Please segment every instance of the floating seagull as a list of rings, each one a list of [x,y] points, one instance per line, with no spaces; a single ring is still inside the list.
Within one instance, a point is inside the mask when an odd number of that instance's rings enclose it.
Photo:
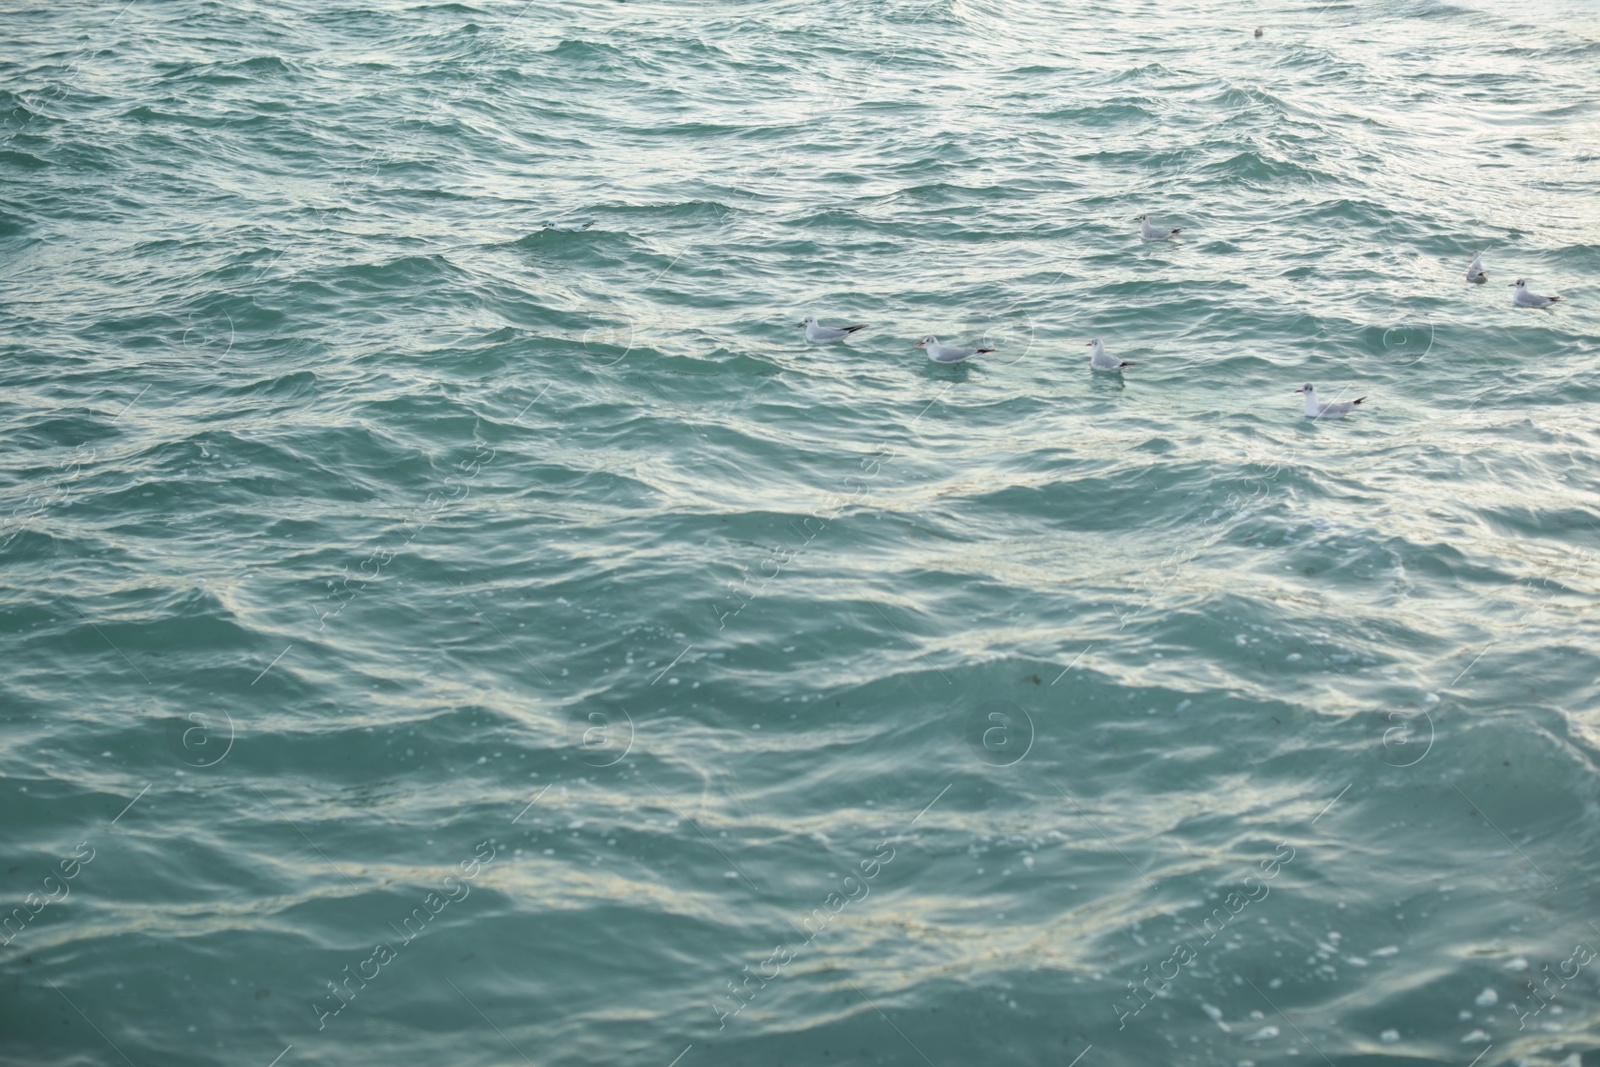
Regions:
[[[977,354],[989,354],[995,352],[995,348],[982,348],[947,346],[940,344],[935,336],[929,334],[917,343],[917,347],[923,347],[931,361],[943,364],[959,363]]]
[[[1146,239],[1168,239],[1180,233],[1182,228],[1175,228],[1168,230],[1159,229],[1151,225],[1148,214],[1142,214],[1136,218],[1141,224],[1141,236]]]
[[[819,325],[814,315],[807,315],[804,321],[796,326],[804,327],[806,340],[811,343],[822,344],[837,341],[867,327],[868,324],[860,324],[839,328],[830,327]]]
[[[1367,398],[1363,396],[1351,401],[1322,402],[1317,399],[1314,386],[1309,383],[1294,392],[1305,394],[1305,413],[1308,417],[1319,418],[1341,418],[1347,415]]]
[[[1465,277],[1468,282],[1475,283],[1482,283],[1487,281],[1487,275],[1484,271],[1481,261],[1481,251],[1473,251],[1472,259],[1466,272]]]
[[[551,221],[544,221],[542,229],[564,232],[581,232],[587,230],[595,223],[591,220],[580,223],[570,223]]]
[[[1264,34],[1264,27],[1258,26],[1254,32],[1254,36],[1258,38],[1262,37]]]
[[[1527,289],[1524,279],[1519,279],[1511,284],[1516,290],[1514,297],[1515,306],[1539,308],[1547,307],[1561,300],[1562,296],[1541,296]]]
[[[1092,370],[1099,371],[1117,371],[1124,367],[1135,366],[1134,362],[1121,360],[1108,355],[1105,350],[1102,340],[1098,338],[1085,344],[1092,346],[1091,365]]]

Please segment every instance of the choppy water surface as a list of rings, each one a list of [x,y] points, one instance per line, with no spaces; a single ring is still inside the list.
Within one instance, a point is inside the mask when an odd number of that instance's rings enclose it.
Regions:
[[[14,10],[5,19],[0,205],[0,491],[4,1061],[19,1064],[971,1064],[1566,1063],[1600,1046],[1595,575],[1600,17],[1588,3],[1068,4],[1052,0],[336,5],[140,2]],[[932,367],[912,345],[924,333],[1000,351],[959,367]],[[1294,387],[1369,400],[1348,421],[1305,420]],[[872,322],[846,345],[805,346],[795,322]],[[1098,335],[1135,369],[1091,377],[1084,342]],[[1514,311],[1506,284],[1566,294],[1553,312]],[[1139,242],[1139,212],[1185,230],[1175,243]],[[1461,280],[1471,250],[1484,249],[1488,286]]]

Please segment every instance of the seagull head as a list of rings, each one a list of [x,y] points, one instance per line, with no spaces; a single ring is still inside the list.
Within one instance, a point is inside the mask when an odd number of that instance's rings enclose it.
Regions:
[[[935,336],[931,335],[927,335],[922,340],[917,343],[917,347],[924,347],[931,344],[937,344],[937,340]]]
[[[1149,216],[1146,214],[1141,214],[1135,218],[1135,221],[1139,221],[1143,222],[1148,220]]]
[[[1094,348],[1097,352],[1103,349],[1103,342],[1101,338],[1097,338],[1085,343],[1086,346]]]
[[[1525,287],[1525,279],[1518,279],[1509,286],[1521,289]]]
[[[801,327],[816,325],[816,320],[814,315],[807,315],[802,323],[797,325]]]
[[[1298,394],[1302,393],[1312,397],[1315,393],[1314,385],[1308,383],[1293,392]]]

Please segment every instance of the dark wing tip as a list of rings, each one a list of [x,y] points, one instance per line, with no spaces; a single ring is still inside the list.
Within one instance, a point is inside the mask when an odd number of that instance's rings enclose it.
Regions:
[[[843,327],[847,333],[852,333],[866,328],[871,324],[864,323]]]
[[[1358,405],[1363,402],[1366,398],[1365,396],[1354,399],[1351,404]]]
[[[977,354],[992,354],[998,350],[994,348],[980,348],[976,350]]]

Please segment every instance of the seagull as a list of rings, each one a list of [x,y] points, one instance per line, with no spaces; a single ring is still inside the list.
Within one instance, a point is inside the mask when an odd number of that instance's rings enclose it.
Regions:
[[[1092,347],[1091,368],[1095,371],[1117,371],[1124,367],[1134,366],[1133,361],[1124,361],[1108,355],[1105,350],[1102,340],[1098,338],[1085,344]]]
[[[1487,281],[1487,275],[1483,269],[1481,261],[1481,251],[1473,251],[1472,258],[1464,278],[1471,283],[1482,283]]]
[[[814,315],[807,315],[804,321],[796,326],[804,327],[806,340],[811,343],[822,344],[834,342],[849,336],[855,332],[866,328],[868,324],[860,324],[839,328],[830,327],[819,325]]]
[[[568,223],[552,221],[547,221],[542,224],[542,229],[564,232],[581,232],[587,230],[595,223],[591,220],[580,223]]]
[[[1258,26],[1254,32],[1254,36],[1258,38],[1262,37],[1264,34],[1264,27]]]
[[[1314,418],[1343,418],[1367,398],[1363,396],[1351,401],[1322,402],[1317,399],[1314,386],[1309,383],[1294,392],[1305,394],[1305,415]]]
[[[1561,300],[1562,296],[1542,296],[1534,293],[1526,287],[1525,279],[1519,279],[1511,285],[1517,290],[1513,297],[1515,306],[1539,308],[1547,307]]]
[[[1142,214],[1136,218],[1141,224],[1141,236],[1146,239],[1168,239],[1180,233],[1182,228],[1175,228],[1168,230],[1161,230],[1151,225],[1148,214]]]
[[[935,336],[929,334],[917,343],[917,347],[923,347],[931,361],[943,364],[959,363],[977,354],[989,354],[995,352],[995,348],[978,348],[941,345]]]

